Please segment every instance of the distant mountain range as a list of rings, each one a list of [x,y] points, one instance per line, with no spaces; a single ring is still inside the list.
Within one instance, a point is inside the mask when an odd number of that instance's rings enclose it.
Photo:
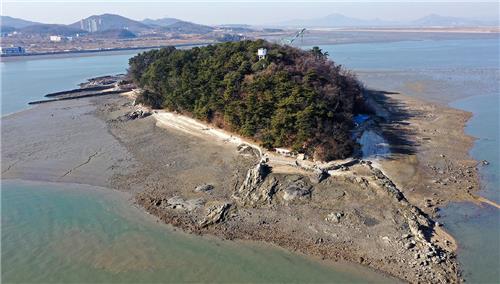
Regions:
[[[146,19],[140,22],[151,27],[156,27],[160,30],[166,32],[173,32],[185,34],[204,34],[212,32],[214,28],[210,26],[202,25],[173,18],[162,18],[160,19]]]
[[[159,32],[185,34],[207,34],[219,29],[230,33],[239,33],[253,31],[251,26],[242,24],[222,25],[215,27],[193,23],[174,18],[148,19],[137,21],[119,15],[109,14],[89,16],[69,25],[47,24],[24,20],[7,16],[0,16],[0,28],[3,33],[16,31],[25,34],[34,35],[57,35],[70,36],[78,34],[83,35],[87,34],[101,37],[120,38],[132,38],[140,35]],[[367,20],[354,18],[339,14],[332,14],[327,16],[318,18],[293,20],[267,25],[267,27],[445,27],[486,26],[499,26],[499,21],[484,21],[464,18],[448,17],[432,14],[412,21],[402,22],[375,19]]]
[[[14,28],[14,29],[23,28],[28,26],[41,24],[41,23],[30,21],[25,20],[17,18],[15,18],[7,16],[0,16],[0,26]]]
[[[212,32],[216,28],[197,24],[172,18],[154,19],[146,19],[142,21],[133,20],[119,15],[109,14],[103,14],[101,15],[94,15],[80,20],[74,23],[67,25],[44,24],[6,16],[1,16],[0,21],[0,29],[4,32],[8,32],[17,31],[26,34],[32,34],[45,35],[54,34],[66,36],[81,34],[88,34],[101,37],[108,36],[115,38],[131,38],[141,33],[148,33],[157,31],[161,32],[185,34],[204,34]]]
[[[77,29],[83,30],[91,33],[94,32],[100,32],[108,30],[118,30],[123,29],[131,31],[129,32],[137,33],[151,29],[151,27],[147,25],[142,23],[122,16],[111,14],[103,14],[101,15],[94,15],[69,25],[71,27]]]
[[[181,21],[181,20],[174,18],[170,18],[152,19],[147,18],[141,21],[141,22],[147,25],[154,26],[168,26]]]
[[[377,18],[368,20],[349,17],[341,14],[332,14],[324,17],[308,19],[297,19],[273,24],[273,26],[292,27],[460,27],[495,26],[499,26],[499,21],[486,21],[464,18],[442,16],[433,14],[411,21],[390,21]]]

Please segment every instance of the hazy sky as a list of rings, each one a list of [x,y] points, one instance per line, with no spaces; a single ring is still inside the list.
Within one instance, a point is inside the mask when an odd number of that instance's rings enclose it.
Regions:
[[[46,1],[38,0],[3,0],[1,14],[46,23],[59,23],[68,24],[95,14],[110,13],[119,14],[137,20],[148,18],[173,17],[204,24],[238,23],[255,24],[268,24],[293,19],[313,18],[335,13],[339,13],[349,16],[365,19],[382,18],[390,20],[411,20],[432,13],[448,16],[453,16],[492,20],[499,17],[499,4],[495,1],[486,2],[456,1],[441,2],[417,1],[394,1],[390,2],[368,1],[302,1],[236,1],[165,1],[112,0],[104,1],[91,0],[87,1],[61,0]]]

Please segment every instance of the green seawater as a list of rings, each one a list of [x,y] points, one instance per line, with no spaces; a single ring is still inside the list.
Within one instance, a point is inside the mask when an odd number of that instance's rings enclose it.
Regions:
[[[127,197],[115,191],[82,185],[43,183],[3,180],[1,192],[2,283],[159,283],[197,282],[210,283],[271,283],[386,283],[392,280],[361,267],[352,265],[329,265],[273,247],[254,243],[223,241],[180,233],[160,223],[131,204]]]

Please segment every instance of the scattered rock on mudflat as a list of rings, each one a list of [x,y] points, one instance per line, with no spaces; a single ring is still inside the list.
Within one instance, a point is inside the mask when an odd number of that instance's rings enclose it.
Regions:
[[[405,247],[406,249],[410,249],[414,247],[415,247],[415,242],[412,241],[407,243],[406,242]]]
[[[197,192],[208,192],[214,189],[214,186],[210,184],[204,184],[197,186],[194,191]]]
[[[203,227],[219,223],[225,220],[228,211],[232,204],[225,202],[222,203],[213,205],[209,207],[208,207],[206,216],[203,221],[200,222],[200,226]]]
[[[178,209],[180,209],[188,211],[192,211],[200,207],[204,204],[204,200],[200,198],[184,200],[184,199],[178,196],[175,196],[167,200],[167,208]]]
[[[139,109],[126,114],[122,117],[119,119],[123,121],[132,120],[144,118],[149,116],[152,115],[152,112],[145,110]]]
[[[340,222],[341,218],[345,215],[344,214],[343,212],[333,212],[329,214],[328,214],[326,218],[325,217],[325,221],[332,222],[336,222],[336,223]]]

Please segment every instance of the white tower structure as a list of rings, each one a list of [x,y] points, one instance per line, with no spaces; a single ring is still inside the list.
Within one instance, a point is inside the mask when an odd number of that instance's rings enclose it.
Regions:
[[[265,48],[259,48],[257,52],[257,53],[259,60],[267,58],[266,57],[267,53],[267,49]]]

